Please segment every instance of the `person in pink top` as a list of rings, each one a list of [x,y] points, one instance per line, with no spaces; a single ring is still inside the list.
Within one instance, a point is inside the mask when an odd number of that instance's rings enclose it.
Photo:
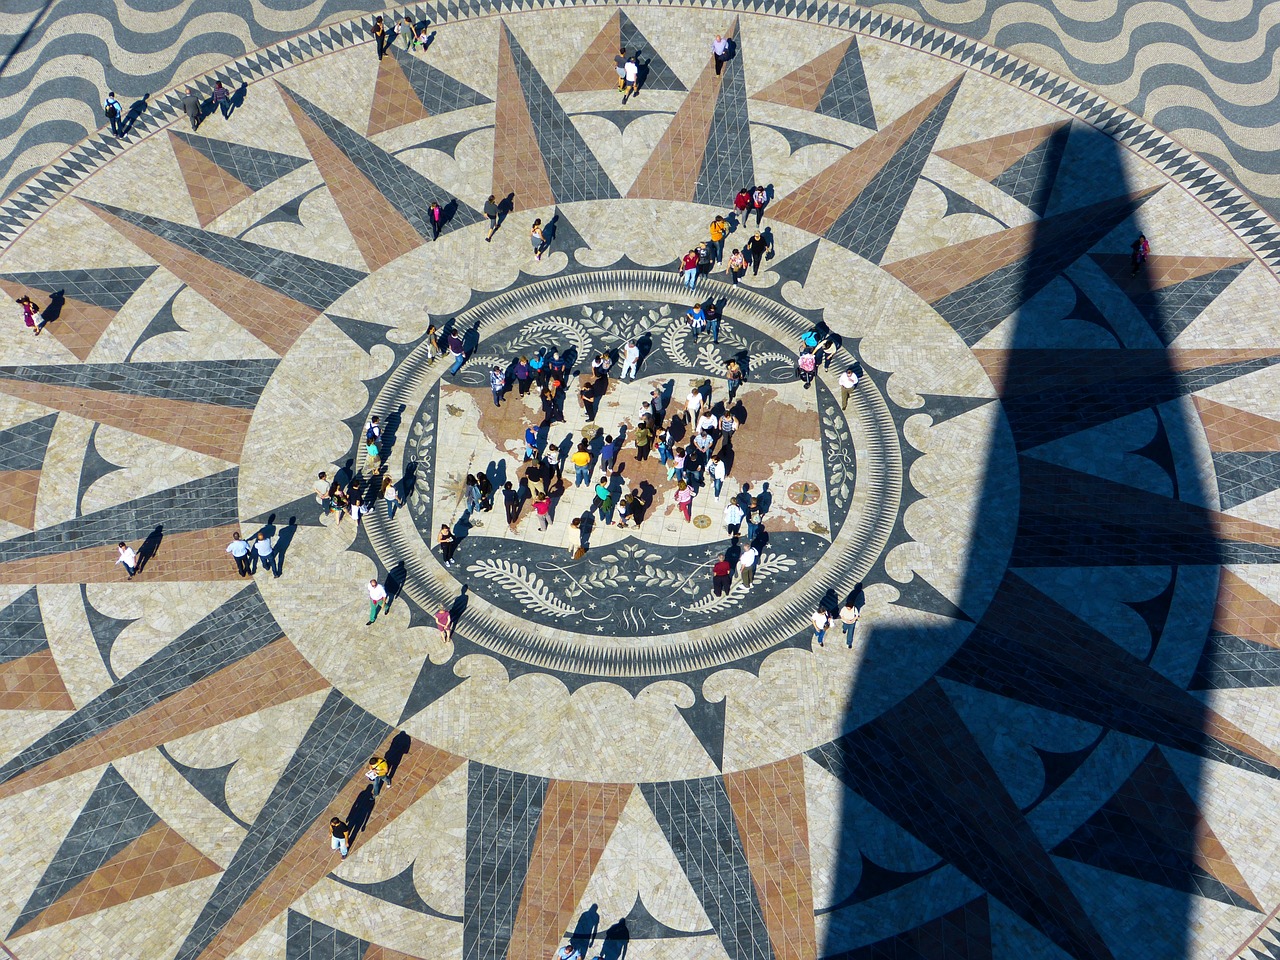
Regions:
[[[686,482],[682,480],[678,483],[675,497],[677,505],[686,522],[691,522],[691,503],[694,497],[694,490],[690,488]]]
[[[450,612],[446,609],[442,607],[435,616],[435,620],[442,640],[446,643],[451,643],[452,637],[452,620]]]

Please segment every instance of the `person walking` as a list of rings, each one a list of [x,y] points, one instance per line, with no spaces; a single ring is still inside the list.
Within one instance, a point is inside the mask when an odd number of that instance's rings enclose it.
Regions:
[[[839,377],[838,382],[840,389],[840,405],[842,410],[846,409],[847,402],[857,384],[859,379],[854,366],[849,366]]]
[[[758,276],[759,269],[766,255],[772,250],[772,246],[763,236],[758,229],[744,246],[744,258],[751,265],[753,276]]]
[[[624,92],[626,85],[625,77],[626,73],[625,69],[629,58],[628,57],[625,47],[620,47],[618,53],[614,58],[615,69],[618,78],[617,89],[619,93]]]
[[[848,649],[852,648],[857,623],[861,614],[855,605],[851,596],[840,609],[839,615],[847,643]]]
[[[701,332],[707,328],[707,319],[705,310],[700,302],[695,302],[686,313],[686,321],[689,328],[694,336],[694,342],[696,343]]]
[[[383,479],[381,493],[383,499],[387,507],[387,520],[393,519],[398,507],[403,506],[404,502],[397,485],[388,474]]]
[[[759,536],[762,528],[762,515],[757,498],[747,498],[747,505],[744,510],[748,533],[748,544],[754,544]]]
[[[759,552],[749,543],[739,556],[737,570],[740,581],[745,588],[750,589],[753,582]]]
[[[704,400],[701,385],[694,383],[691,387],[686,399],[685,416],[686,422],[692,427],[702,408]]]
[[[724,520],[727,532],[735,543],[740,537],[741,524],[745,514],[735,500],[729,500],[724,509]]]
[[[732,403],[743,381],[743,374],[742,367],[736,359],[731,358],[726,365],[726,374],[728,394],[728,401]]]
[[[816,356],[808,347],[804,347],[797,359],[797,367],[799,376],[806,391],[811,387],[816,375]]]
[[[39,336],[42,328],[46,321],[43,317],[39,305],[26,294],[14,301],[23,309],[23,317],[25,325],[34,330],[34,335]]]
[[[752,195],[752,191],[750,187],[742,187],[734,197],[733,206],[735,212],[737,213],[740,224],[745,227],[747,212],[751,205]]]
[[[490,224],[489,229],[485,238],[485,242],[490,242],[497,229],[499,224],[500,210],[496,200],[496,195],[490,194],[483,205],[483,214],[488,219]]]
[[[124,135],[122,106],[116,98],[114,91],[109,91],[104,101],[104,113],[110,123],[113,136],[120,137]]]
[[[539,531],[547,531],[549,524],[549,516],[551,501],[544,491],[541,493],[535,493],[534,510],[537,521]]]
[[[721,554],[712,569],[713,594],[718,597],[728,595],[731,589],[733,568],[727,560],[725,555]]]
[[[1150,252],[1150,244],[1144,233],[1140,233],[1131,246],[1132,251],[1131,260],[1131,277],[1135,277],[1142,267],[1148,260]]]
[[[447,644],[452,643],[452,636],[453,628],[451,612],[442,606],[437,612],[434,619],[442,641]]]
[[[491,392],[493,397],[494,406],[498,408],[501,404],[501,399],[506,387],[506,377],[504,372],[500,366],[496,364],[491,367],[489,376]]]
[[[712,50],[715,73],[716,76],[721,76],[723,65],[729,58],[729,41],[721,35],[717,34],[712,43]]]
[[[629,340],[625,348],[623,355],[624,361],[620,373],[619,378],[625,380],[629,376],[633,380],[637,377],[637,367],[640,356],[640,351],[636,340]]]
[[[682,281],[690,292],[695,291],[698,273],[698,255],[696,250],[690,249],[683,257],[680,264],[680,269],[682,273]]]
[[[115,563],[123,566],[128,576],[128,580],[132,580],[136,574],[137,564],[137,556],[135,551],[123,541],[122,541],[118,543],[118,559]]]
[[[633,55],[627,61],[624,67],[624,89],[621,103],[625,106],[629,98],[638,96],[639,65],[636,59]]]
[[[709,226],[710,241],[708,245],[708,251],[717,264],[723,260],[724,241],[728,232],[728,224],[723,216],[717,215],[711,222]]]
[[[373,798],[377,798],[383,788],[389,788],[392,784],[387,760],[379,756],[374,756],[369,759],[366,773],[366,777],[373,784]]]
[[[385,51],[385,42],[387,34],[386,26],[383,21],[383,17],[379,15],[375,17],[371,32],[374,38],[377,57],[380,62],[383,59]]]
[[[677,482],[677,488],[675,492],[675,502],[686,522],[691,522],[691,503],[695,495],[694,491],[683,479]]]
[[[327,516],[332,508],[332,485],[327,477],[327,472],[319,471],[317,479],[313,486],[316,502],[320,509],[320,518],[322,519]]]
[[[331,849],[338,851],[343,859],[347,858],[349,850],[350,834],[349,825],[336,816],[330,819],[331,841]]]
[[[454,553],[457,545],[457,540],[448,524],[442,524],[437,537],[437,542],[440,548],[443,561],[445,566],[452,566]]]
[[[183,111],[190,121],[192,132],[197,130],[202,118],[202,103],[192,87],[187,85],[181,104]]]
[[[433,201],[430,205],[428,213],[433,234],[432,241],[438,240],[441,230],[443,222],[443,211],[439,203]]]
[[[537,218],[533,223],[530,233],[530,237],[533,250],[535,256],[535,260],[541,261],[547,244],[543,231],[541,218]]]
[[[451,330],[446,340],[446,347],[451,364],[447,376],[455,376],[463,366],[466,358],[464,342],[456,330]]]
[[[738,428],[738,422],[731,410],[726,408],[720,417],[717,426],[718,435],[721,453],[731,451],[734,437]]]
[[[723,483],[726,473],[726,469],[722,460],[717,456],[712,456],[708,464],[707,471],[712,483],[713,495],[716,499],[720,498]]]
[[[239,574],[242,578],[247,576],[251,573],[249,556],[251,548],[249,544],[242,536],[240,531],[236,531],[226,550],[234,559]]]
[[[256,573],[258,567],[274,573],[273,553],[274,549],[272,540],[263,532],[259,532],[253,544],[254,557],[253,558],[254,568],[251,572]]]
[[[375,579],[370,579],[368,586],[368,594],[370,602],[369,615],[367,626],[373,625],[387,600],[387,593],[384,587]]]
[[[228,119],[230,115],[231,104],[229,91],[221,81],[216,81],[212,93],[212,105],[214,110],[219,111],[224,119]]]
[[[427,356],[427,362],[432,363],[436,359],[444,355],[444,349],[440,342],[436,326],[433,324],[429,324],[424,340]]]
[[[687,462],[687,452],[685,446],[675,446],[672,452],[672,457],[668,467],[667,480],[684,481],[684,473]]]
[[[736,286],[741,278],[745,275],[747,268],[747,263],[745,257],[739,249],[735,248],[730,255],[727,266],[727,270],[730,280],[731,285]]]
[[[756,185],[753,189],[752,194],[752,211],[757,215],[757,229],[760,225],[763,217],[764,210],[768,203],[768,194],[766,189],[760,185]]]
[[[831,624],[831,617],[828,611],[819,604],[815,609],[812,615],[812,621],[814,632],[814,638],[819,646],[824,646],[825,633]]]

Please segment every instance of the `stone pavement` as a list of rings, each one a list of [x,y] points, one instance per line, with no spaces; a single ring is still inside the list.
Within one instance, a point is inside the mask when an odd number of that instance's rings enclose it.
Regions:
[[[744,8],[519,4],[410,9],[432,42],[376,56],[365,19],[323,27],[218,70],[236,98],[192,131],[172,92],[160,94],[129,140],[90,139],[48,172],[62,183],[0,209],[0,289],[47,306],[39,338],[10,317],[0,381],[0,935],[20,960],[62,957],[525,960],[573,943],[588,958],[1078,958],[1268,956],[1280,934],[1275,803],[1280,772],[1280,496],[1277,228],[1193,155],[1088,90],[976,42],[865,10],[762,2]],[[490,395],[488,368],[542,350],[567,357],[569,397],[539,447],[625,436],[614,496],[634,489],[643,509],[634,528],[589,521],[583,557],[569,520],[590,515],[591,495],[567,469],[549,529],[463,504],[464,477],[518,480],[526,428],[545,419],[535,392]],[[666,469],[634,447],[641,406],[655,391],[674,414],[692,387],[739,418],[724,491],[699,490],[686,523]],[[736,287],[719,267],[685,291],[675,265],[743,185],[770,189],[760,220],[732,217],[731,250],[759,229],[774,253]],[[724,506],[745,492],[765,508],[756,582],[713,595],[711,565],[742,550],[725,531]],[[592,359],[637,340],[644,352],[636,379],[603,381],[591,415],[575,399]],[[322,515],[310,491],[318,470],[355,480],[374,507],[361,522]],[[363,425],[379,415],[383,458],[406,503],[392,517],[370,482]],[[224,551],[234,531],[273,538],[274,560],[246,581]],[[832,332],[834,358],[805,390],[793,366],[802,334]],[[817,645],[809,615],[849,599],[862,611],[851,646],[837,626]],[[430,356],[429,326],[463,335],[470,358],[455,377]],[[622,105],[611,60],[619,45],[642,52],[641,94]],[[682,318],[694,299],[722,305],[718,340],[690,336]],[[362,770],[375,753],[391,761],[394,782],[375,801]],[[714,33],[732,36],[735,55],[717,78],[707,54]],[[490,244],[482,208],[491,193],[512,204]],[[367,626],[369,578],[388,584],[391,606]],[[328,847],[333,815],[355,828],[346,861]],[[528,234],[535,217],[550,225],[548,255],[535,261]],[[131,582],[113,560],[123,539],[144,561]],[[460,539],[452,566],[434,545],[442,525]],[[843,407],[837,375],[852,365],[861,379]],[[735,358],[748,376],[731,399],[725,374]],[[451,645],[433,625],[442,607],[457,621]],[[1152,257],[1135,268],[1130,250],[1141,231]],[[446,211],[438,240],[425,211],[433,201]]]

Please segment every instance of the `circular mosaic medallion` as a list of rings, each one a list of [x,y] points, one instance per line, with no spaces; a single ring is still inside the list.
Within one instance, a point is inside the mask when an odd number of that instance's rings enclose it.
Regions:
[[[817,484],[807,481],[797,481],[789,485],[787,492],[790,499],[795,503],[801,505],[810,505],[816,503],[820,496],[820,490]]]

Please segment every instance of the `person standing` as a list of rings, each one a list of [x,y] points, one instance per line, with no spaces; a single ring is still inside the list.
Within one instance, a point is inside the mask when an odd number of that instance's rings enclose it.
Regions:
[[[432,239],[434,242],[439,237],[443,221],[443,211],[439,203],[433,201],[430,205],[428,213],[433,234]]]
[[[368,594],[370,602],[369,615],[367,626],[372,626],[387,599],[387,593],[384,587],[375,579],[370,579],[368,586]]]
[[[721,452],[731,451],[734,436],[738,427],[738,421],[729,408],[725,410],[718,422],[717,428],[719,436]]]
[[[639,66],[637,59],[633,56],[627,60],[624,69],[624,88],[622,100],[624,106],[630,98],[638,96]]]
[[[719,308],[714,300],[708,299],[704,306],[708,329],[711,337],[712,343],[718,345],[718,340],[721,322],[721,313]]]
[[[436,614],[434,618],[442,641],[447,644],[452,643],[452,634],[453,628],[452,621],[452,617],[448,609],[441,607]]]
[[[814,638],[819,646],[824,646],[825,633],[831,623],[831,617],[828,611],[820,605],[815,608],[811,617],[814,630]]]
[[[387,506],[387,520],[393,519],[398,507],[403,506],[404,502],[397,487],[388,474],[383,478],[382,489],[382,497]]]
[[[640,356],[640,351],[636,340],[629,340],[624,351],[624,361],[620,372],[619,379],[627,379],[629,370],[630,379],[634,380],[637,375],[637,367]]]
[[[745,226],[746,222],[747,212],[751,205],[752,191],[750,187],[742,187],[735,196],[733,203],[733,207],[737,214],[741,225]]]
[[[732,568],[725,555],[721,554],[712,569],[713,595],[718,596],[728,595],[731,589],[732,581]]]
[[[707,319],[705,310],[700,302],[695,302],[686,313],[686,321],[690,329],[694,336],[694,342],[696,343],[701,332],[707,328]]]
[[[643,505],[638,488],[632,488],[621,500],[618,506],[618,514],[619,518],[617,524],[618,528],[626,528],[629,520],[634,519],[638,528],[640,521],[639,515]]]
[[[651,444],[653,439],[653,435],[651,430],[646,423],[642,422],[636,429],[634,435],[634,439],[637,452],[637,460],[642,462],[648,459]]]
[[[811,387],[816,375],[816,356],[808,347],[804,347],[797,360],[797,365],[799,376],[806,390]]]
[[[482,500],[482,493],[476,475],[467,474],[464,481],[464,490],[465,512],[469,514],[480,511]]]
[[[197,130],[202,118],[202,103],[192,87],[188,86],[181,101],[183,111],[190,121],[192,132]]]
[[[493,398],[494,406],[498,408],[501,404],[501,399],[506,387],[506,378],[505,374],[500,366],[495,364],[491,367],[490,374],[490,386]]]
[[[763,217],[764,210],[768,203],[768,194],[766,189],[760,185],[756,185],[752,192],[752,211],[757,215],[757,229],[760,225]]]
[[[1149,258],[1150,250],[1150,244],[1144,233],[1140,233],[1131,246],[1132,251],[1131,260],[1131,277],[1136,276],[1139,271]]]
[[[698,255],[696,250],[689,250],[683,257],[681,261],[680,267],[682,274],[682,281],[690,292],[695,291],[698,273]]]
[[[521,502],[520,495],[511,481],[505,481],[502,490],[506,520],[509,525],[514,527],[519,517]]]
[[[731,285],[736,286],[741,278],[745,275],[747,267],[746,259],[740,250],[735,248],[730,255],[727,266],[727,271],[730,279]]]
[[[34,334],[38,337],[45,322],[42,314],[39,305],[28,296],[25,295],[15,301],[22,309],[24,322],[28,328],[34,328]]]
[[[744,259],[751,264],[753,276],[758,276],[759,269],[767,253],[771,251],[771,245],[763,237],[758,229],[745,245],[744,250]]]
[[[839,612],[840,619],[844,632],[848,648],[852,648],[857,623],[860,617],[859,611],[855,605],[852,596],[844,603]]]
[[[736,542],[740,537],[740,528],[745,514],[735,500],[729,500],[724,509],[724,520],[728,535]]]
[[[723,483],[726,473],[726,469],[724,464],[718,456],[713,456],[708,463],[707,472],[711,479],[713,494],[716,499],[720,498]]]
[[[709,225],[710,242],[708,246],[708,251],[717,264],[723,260],[724,241],[728,231],[728,224],[723,216],[717,215]]]
[[[385,25],[383,21],[383,17],[379,15],[375,17],[374,23],[372,27],[372,32],[375,42],[375,47],[379,62],[383,59],[385,51],[385,42],[387,33]]]
[[[729,41],[718,33],[713,40],[712,47],[715,75],[720,76],[722,72],[723,65],[729,58]]]
[[[524,356],[520,356],[512,368],[512,373],[517,385],[518,393],[521,398],[525,397],[529,391],[532,379],[532,370],[528,358]]]
[[[840,403],[842,411],[846,409],[847,402],[850,396],[857,384],[859,379],[854,366],[849,366],[840,376],[838,380],[840,391]]]
[[[444,350],[441,346],[435,325],[429,324],[424,340],[427,356],[427,362],[432,363],[436,359],[444,354]]]
[[[692,426],[699,414],[703,405],[703,395],[701,385],[692,385],[686,399],[685,417],[688,424]]]
[[[234,558],[239,575],[243,578],[251,573],[249,556],[250,552],[250,545],[242,536],[240,531],[236,531],[226,551]]]
[[[333,817],[330,821],[331,837],[331,849],[338,851],[344,860],[349,854],[350,828],[344,821],[337,817]]]
[[[313,488],[317,504],[320,508],[320,515],[321,519],[328,515],[332,507],[331,484],[325,471],[320,471]]]
[[[104,101],[104,112],[110,123],[113,136],[119,137],[124,135],[122,108],[113,91],[109,91]]]
[[[737,564],[737,571],[742,585],[749,590],[752,585],[758,557],[758,551],[749,543],[740,555]]]
[[[254,568],[252,572],[256,573],[258,566],[274,574],[273,551],[273,542],[264,532],[259,532],[253,544],[254,558],[253,556]]]
[[[604,442],[599,454],[601,471],[611,473],[614,469],[620,443],[611,435],[606,435]]]
[[[592,423],[596,416],[599,397],[604,391],[605,384],[603,380],[594,376],[589,379],[584,378],[580,380],[579,398],[583,408],[586,423]]]
[[[490,242],[498,227],[500,212],[495,195],[491,194],[488,197],[483,206],[483,214],[489,220],[490,226],[485,241]]]
[[[448,524],[442,524],[436,541],[440,547],[443,561],[445,566],[452,566],[454,553],[458,542]]]
[[[757,498],[747,498],[747,505],[744,509],[745,520],[747,524],[749,544],[754,544],[759,536],[762,526],[762,518],[759,504]]]
[[[535,493],[534,510],[537,521],[539,531],[547,531],[549,524],[549,516],[551,501],[544,491],[540,493]]]
[[[136,552],[123,541],[118,543],[118,559],[115,563],[123,566],[128,576],[128,580],[132,580],[136,574],[137,562]]]
[[[533,223],[530,233],[531,243],[535,257],[535,260],[540,261],[546,248],[546,241],[543,230],[541,218],[537,218]]]
[[[591,472],[590,467],[592,458],[587,441],[583,440],[578,444],[577,448],[570,458],[575,470],[575,487],[583,485],[589,485]]]
[[[373,785],[373,797],[377,798],[383,787],[389,788],[391,784],[389,766],[384,758],[378,756],[374,756],[369,759],[366,775]]]

